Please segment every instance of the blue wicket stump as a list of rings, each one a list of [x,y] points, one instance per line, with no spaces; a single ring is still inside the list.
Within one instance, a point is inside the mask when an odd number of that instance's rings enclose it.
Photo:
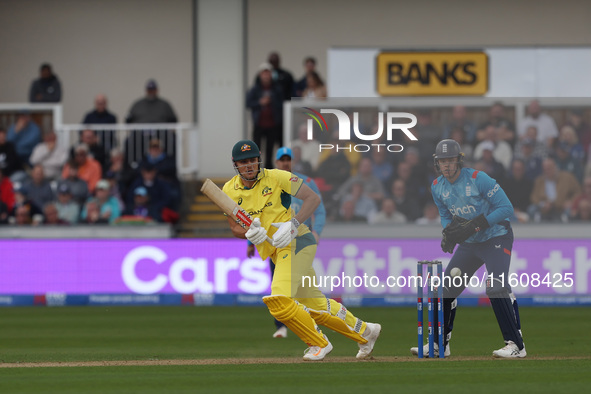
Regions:
[[[443,314],[443,269],[441,261],[429,261],[423,260],[417,262],[417,296],[418,338],[418,358],[423,358],[423,325],[424,321],[423,312],[423,287],[426,282],[427,288],[428,316],[428,341],[429,357],[434,359],[434,342],[435,338],[434,315],[435,297],[436,295],[438,323],[437,329],[439,352],[439,358],[444,358],[444,337]],[[425,283],[423,283],[423,267],[427,265],[427,275]],[[438,281],[434,282],[434,276],[438,277]]]

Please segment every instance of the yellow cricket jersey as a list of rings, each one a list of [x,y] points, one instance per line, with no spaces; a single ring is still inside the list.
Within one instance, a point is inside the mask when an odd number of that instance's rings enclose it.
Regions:
[[[295,196],[303,184],[303,180],[289,172],[276,169],[269,170],[261,169],[256,182],[252,188],[246,188],[238,174],[224,184],[223,191],[253,218],[259,218],[263,227],[267,229],[268,234],[271,238],[277,229],[271,223],[289,222],[295,216],[293,211],[290,207],[291,203],[291,196]],[[274,253],[276,249],[268,242],[264,242],[256,246],[262,259],[266,259]],[[301,224],[297,231],[299,236],[310,232],[306,225]]]

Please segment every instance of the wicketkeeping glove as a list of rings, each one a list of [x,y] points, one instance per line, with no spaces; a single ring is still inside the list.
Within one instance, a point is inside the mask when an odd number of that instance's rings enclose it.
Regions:
[[[261,223],[259,218],[255,218],[252,223],[250,227],[246,233],[246,238],[255,245],[259,245],[265,241],[267,237],[267,231],[265,228],[261,227]]]
[[[273,226],[278,228],[278,229],[273,236],[273,245],[277,248],[282,248],[288,246],[294,238],[296,238],[298,234],[298,228],[300,224],[294,217],[290,222],[276,223],[272,223]]]
[[[443,252],[452,254],[456,244],[447,240],[447,238],[445,233],[444,231],[443,236],[441,243],[441,248]]]
[[[452,226],[453,222],[447,227],[443,231],[446,238],[449,242],[459,243],[458,244],[462,243],[472,236],[478,232],[483,231],[490,227],[488,222],[483,214],[482,214],[471,220],[467,221],[461,217],[457,224],[457,225]]]

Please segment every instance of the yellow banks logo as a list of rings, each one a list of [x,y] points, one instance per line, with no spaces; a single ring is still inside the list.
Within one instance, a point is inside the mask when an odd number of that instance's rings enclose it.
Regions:
[[[381,96],[464,95],[484,95],[488,89],[488,58],[486,54],[481,52],[390,52],[377,55],[377,91]]]

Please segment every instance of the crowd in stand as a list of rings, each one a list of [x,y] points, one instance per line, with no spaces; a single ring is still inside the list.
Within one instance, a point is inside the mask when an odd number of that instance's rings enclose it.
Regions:
[[[411,131],[419,141],[411,141],[402,135],[396,136],[397,140],[387,142],[385,131],[375,144],[398,143],[404,147],[403,152],[395,153],[374,147],[366,151],[356,151],[354,145],[368,143],[354,137],[350,142],[338,140],[338,132],[314,134],[314,140],[307,139],[307,124],[297,125],[292,146],[292,169],[314,178],[322,194],[327,211],[327,220],[343,222],[439,224],[439,215],[430,195],[430,185],[438,175],[434,169],[432,156],[436,145],[441,139],[450,138],[459,142],[465,155],[464,164],[486,173],[498,181],[516,208],[512,220],[521,222],[574,221],[591,221],[591,126],[587,123],[584,108],[564,108],[560,110],[561,116],[552,116],[542,109],[538,100],[527,103],[526,116],[517,123],[500,101],[491,105],[485,120],[478,120],[475,109],[462,106],[453,107],[447,121],[438,123],[432,120],[433,108],[417,109],[417,124]],[[265,147],[263,162],[271,166],[274,145],[282,146],[282,101],[295,97],[323,99],[327,89],[315,69],[316,62],[312,57],[304,60],[304,75],[296,84],[290,72],[281,68],[279,54],[272,52],[265,63],[260,64],[253,86],[247,92],[246,105],[252,115],[254,142]],[[375,133],[379,126],[375,122],[358,128]],[[340,147],[320,150],[321,143]]]
[[[59,143],[57,134],[50,130],[43,132],[28,111],[19,111],[14,123],[8,127],[0,126],[0,224],[27,225],[60,225],[177,222],[181,199],[181,185],[178,179],[175,156],[167,154],[165,148],[168,143],[174,145],[174,136],[170,130],[136,130],[127,140],[123,149],[118,146],[115,131],[95,131],[89,128],[80,131],[79,140],[69,150]],[[146,85],[146,95],[133,104],[126,119],[127,123],[176,123],[177,119],[172,106],[158,96],[158,87],[155,80],[149,80]],[[43,64],[40,69],[40,77],[32,83],[29,96],[31,102],[61,102],[62,87],[49,64]],[[84,116],[82,124],[116,124],[118,118],[107,109],[107,97],[98,94],[95,99],[95,108]]]

